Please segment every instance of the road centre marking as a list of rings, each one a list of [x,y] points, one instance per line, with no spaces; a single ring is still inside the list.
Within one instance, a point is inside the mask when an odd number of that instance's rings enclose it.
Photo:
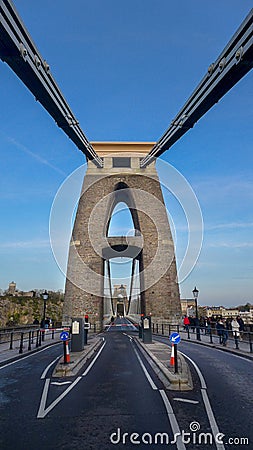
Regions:
[[[82,377],[86,376],[99,356],[106,344],[106,341],[105,341],[95,357],[92,361],[91,363],[82,375]]]
[[[90,364],[82,375],[76,378],[68,388],[58,397],[46,408],[45,408],[49,389],[50,381],[50,377],[45,380],[44,388],[42,393],[41,400],[37,416],[38,419],[44,418],[69,392],[76,386],[83,377],[87,375],[90,370],[100,354],[106,344],[106,341],[105,341],[96,356],[91,362]]]
[[[156,385],[153,381],[147,370],[140,357],[136,349],[133,346],[133,349],[142,368],[146,377],[148,380],[153,390],[157,390],[158,389]]]

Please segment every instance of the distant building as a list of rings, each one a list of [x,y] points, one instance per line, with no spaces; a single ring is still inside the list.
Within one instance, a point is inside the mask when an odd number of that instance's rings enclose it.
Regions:
[[[22,297],[21,296],[34,298],[36,296],[36,292],[33,290],[25,292],[26,291],[20,291],[16,289],[16,284],[13,280],[10,284],[9,282],[9,287],[7,291],[7,294],[11,296],[20,297]]]
[[[239,314],[244,321],[245,324],[252,324],[253,322],[253,309],[250,309],[250,311],[243,311],[245,312],[240,311]]]
[[[10,284],[9,282],[8,294],[14,296],[16,295],[16,284],[13,280]]]
[[[189,316],[193,316],[196,314],[195,305],[195,300],[193,299],[182,299],[180,300],[181,304],[182,315],[185,316],[185,315]]]
[[[121,285],[123,284],[119,285],[114,285],[113,298],[113,307],[115,315],[124,316],[127,314],[128,308],[127,286],[128,285]]]
[[[239,315],[239,311],[238,308],[226,308],[222,306],[204,306],[203,309],[207,317],[212,317],[216,318],[221,317],[226,319],[227,318],[231,318],[235,317]]]

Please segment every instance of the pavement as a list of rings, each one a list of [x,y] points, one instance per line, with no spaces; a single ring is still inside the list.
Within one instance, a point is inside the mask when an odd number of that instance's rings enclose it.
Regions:
[[[185,330],[180,330],[179,333],[183,341],[193,343],[197,345],[202,345],[218,349],[225,352],[231,353],[235,355],[243,357],[247,359],[253,360],[253,353],[250,352],[250,345],[248,339],[248,333],[245,333],[245,337],[241,340],[238,340],[238,350],[236,347],[234,338],[229,338],[227,342],[226,347],[219,343],[219,337],[213,333],[212,337],[213,343],[210,342],[210,335],[202,333],[202,331],[200,336],[201,340],[200,341],[196,339],[196,333],[190,333],[190,339],[188,338],[188,334]]]

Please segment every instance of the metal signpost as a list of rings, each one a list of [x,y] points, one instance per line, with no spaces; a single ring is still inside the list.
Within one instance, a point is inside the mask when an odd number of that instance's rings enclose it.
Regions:
[[[178,364],[177,349],[177,345],[180,343],[181,339],[181,338],[179,334],[180,333],[174,332],[170,335],[169,339],[173,346],[174,344],[174,349],[175,367],[175,373],[178,373]]]
[[[67,348],[69,337],[69,332],[67,331],[63,331],[62,333],[61,331],[60,337],[61,341],[63,341],[64,360],[64,362],[65,364],[69,362],[69,351],[67,355]]]

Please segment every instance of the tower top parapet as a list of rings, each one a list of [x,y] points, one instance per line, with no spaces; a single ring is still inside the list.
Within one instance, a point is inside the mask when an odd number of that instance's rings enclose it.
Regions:
[[[149,153],[149,152],[154,146],[155,142],[91,142],[92,145],[96,152],[99,156],[104,157],[111,155],[124,156],[130,156],[139,155],[143,156]]]

